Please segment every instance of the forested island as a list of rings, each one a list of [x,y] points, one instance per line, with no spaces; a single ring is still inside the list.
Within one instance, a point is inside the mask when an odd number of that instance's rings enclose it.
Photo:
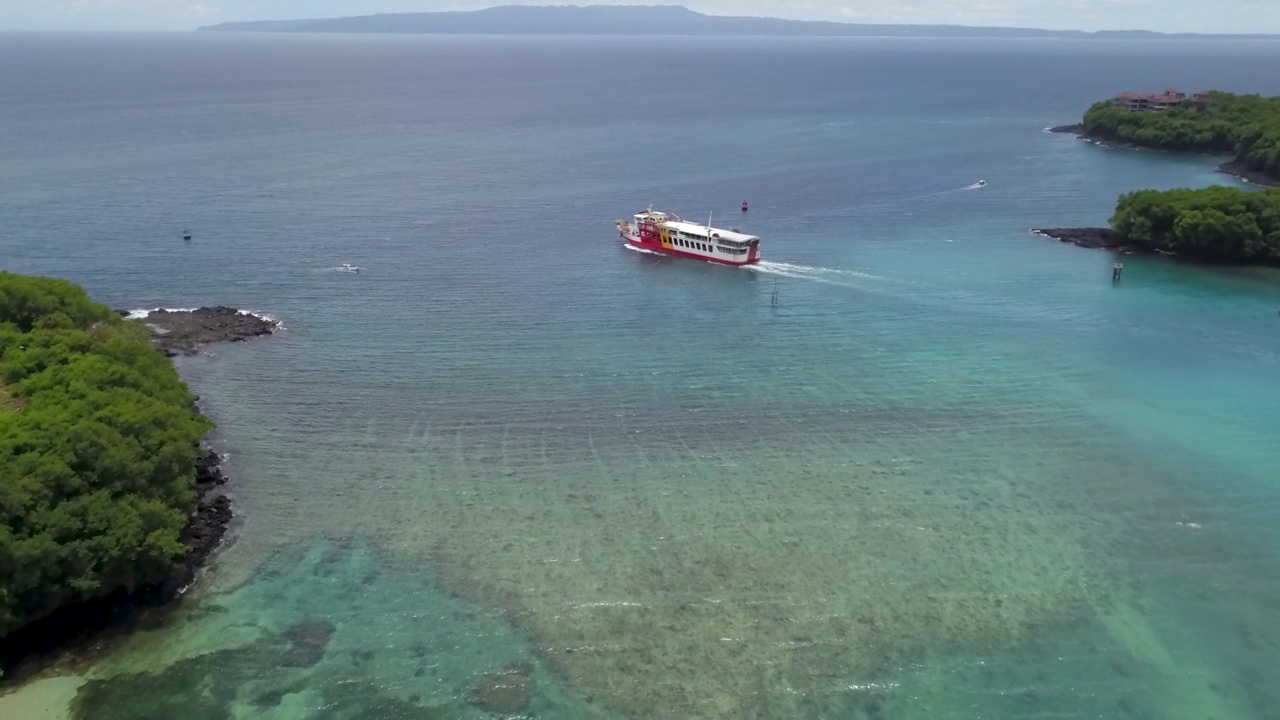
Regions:
[[[32,652],[50,649],[89,630],[105,626],[133,608],[168,601],[193,580],[196,567],[215,549],[231,517],[228,499],[214,489],[224,481],[216,455],[200,443],[213,424],[196,409],[195,399],[163,352],[156,348],[146,325],[92,301],[80,287],[63,280],[0,272],[0,672]]]
[[[1101,247],[1130,252],[1160,253],[1201,262],[1280,265],[1280,188],[1269,188],[1253,192],[1229,187],[1214,186],[1200,189],[1140,190],[1122,195],[1110,220],[1110,228],[1065,228],[1037,229],[1036,233],[1087,247]]]
[[[1055,130],[1077,132],[1084,138],[1118,146],[1173,151],[1199,152],[1233,156],[1232,160],[1222,165],[1221,170],[1255,183],[1267,185],[1280,184],[1280,97],[1267,98],[1256,95],[1240,95],[1213,91],[1188,97],[1171,92],[1160,94],[1123,93],[1110,100],[1095,103],[1085,113],[1081,125],[1060,127]]]
[[[232,22],[200,27],[199,31],[297,33],[350,33],[535,35],[792,36],[811,37],[967,37],[990,38],[1083,38],[1132,40],[1165,38],[1274,39],[1274,34],[1221,35],[1188,33],[1170,34],[1138,30],[1102,31],[1093,32],[1028,28],[943,25],[880,24],[790,20],[770,17],[740,17],[708,15],[677,5],[626,6],[622,5],[560,6],[497,6],[478,10],[410,13],[384,13],[352,17]]]

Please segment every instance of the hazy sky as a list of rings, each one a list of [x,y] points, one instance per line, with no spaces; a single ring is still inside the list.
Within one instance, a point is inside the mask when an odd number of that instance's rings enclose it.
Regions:
[[[1063,29],[1148,29],[1164,31],[1280,33],[1280,0],[688,0],[576,0],[575,4],[681,4],[710,14],[769,16],[798,19],[1018,26]],[[78,30],[187,29],[219,21],[339,16],[391,12],[469,9],[522,2],[518,0],[0,0],[0,29],[74,29]],[[520,4],[550,4],[536,1]]]

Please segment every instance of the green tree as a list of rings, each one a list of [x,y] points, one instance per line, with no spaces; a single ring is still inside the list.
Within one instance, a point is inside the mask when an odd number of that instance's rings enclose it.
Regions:
[[[1129,243],[1205,261],[1280,264],[1280,188],[1263,190],[1254,192],[1219,186],[1197,189],[1178,189],[1166,191],[1142,190],[1121,195],[1110,224]]]
[[[193,488],[199,441],[211,424],[193,409],[194,398],[169,362],[151,346],[145,330],[89,299],[82,289],[66,281],[0,272],[0,386],[20,404],[0,414],[0,637],[62,605],[163,581],[186,551],[179,538],[196,499]]]
[[[1093,104],[1084,115],[1083,122],[1087,136],[1105,140],[1118,141],[1158,149],[1234,154],[1237,162],[1280,181],[1280,98],[1213,92],[1204,103],[1186,103],[1168,110],[1132,112],[1106,101]]]

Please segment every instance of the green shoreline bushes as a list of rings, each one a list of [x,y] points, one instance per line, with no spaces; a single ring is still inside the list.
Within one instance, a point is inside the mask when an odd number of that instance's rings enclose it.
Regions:
[[[12,402],[0,407],[0,637],[62,606],[164,581],[187,551],[179,538],[196,501],[194,486],[198,442],[212,425],[193,409],[194,398],[168,360],[152,347],[145,329],[125,320],[105,306],[92,302],[81,288],[67,281],[0,272],[0,385]]]
[[[1085,112],[1083,120],[1085,136],[1157,149],[1235,154],[1237,169],[1261,173],[1275,180],[1280,180],[1280,97],[1265,98],[1257,95],[1239,95],[1212,91],[1206,102],[1190,102],[1166,110],[1132,112],[1106,101],[1096,103]]]
[[[1251,191],[1219,186],[1198,189],[1142,190],[1121,195],[1110,223],[1126,243],[1203,261],[1269,264],[1280,264],[1280,188]]]

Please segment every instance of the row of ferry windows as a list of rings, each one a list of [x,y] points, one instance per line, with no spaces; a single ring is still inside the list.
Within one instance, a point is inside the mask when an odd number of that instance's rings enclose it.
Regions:
[[[710,253],[713,249],[711,245],[704,243],[699,243],[686,240],[679,238],[672,238],[671,242],[678,246],[687,247]],[[747,248],[733,248],[721,246],[715,249],[725,254],[734,255],[743,255],[747,253]]]

